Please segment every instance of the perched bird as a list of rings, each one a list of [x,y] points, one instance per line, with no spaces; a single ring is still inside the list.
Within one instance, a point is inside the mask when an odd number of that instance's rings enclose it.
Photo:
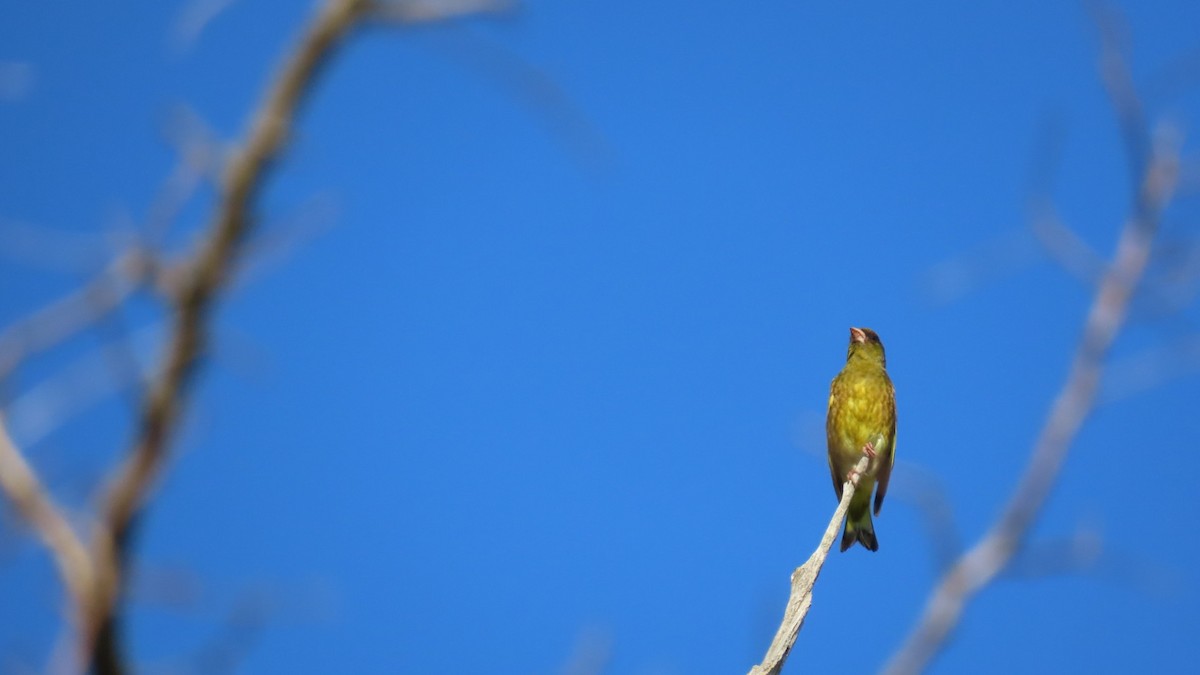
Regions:
[[[886,364],[884,348],[877,334],[872,329],[852,327],[846,364],[832,382],[826,423],[828,459],[835,491],[840,502],[844,483],[864,452],[873,457],[850,503],[840,548],[844,552],[857,541],[870,551],[879,550],[870,510],[871,493],[875,487],[874,512],[877,516],[886,493],[893,464],[896,423],[894,388],[885,368]]]

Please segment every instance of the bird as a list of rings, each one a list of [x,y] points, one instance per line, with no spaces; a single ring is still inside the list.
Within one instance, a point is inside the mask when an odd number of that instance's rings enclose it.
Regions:
[[[887,490],[895,456],[896,418],[894,386],[887,373],[884,347],[878,335],[869,328],[851,327],[846,363],[831,384],[826,425],[828,460],[835,492],[840,503],[844,481],[864,453],[871,457],[866,471],[861,477],[848,509],[840,550],[845,552],[857,542],[870,551],[878,551],[878,543],[872,520],[871,495],[874,488],[874,514],[878,515]]]

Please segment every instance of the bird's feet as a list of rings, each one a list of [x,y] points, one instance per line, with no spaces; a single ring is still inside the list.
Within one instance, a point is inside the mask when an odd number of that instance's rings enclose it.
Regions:
[[[871,441],[867,441],[864,445],[862,451],[867,456],[872,460],[873,460],[877,457],[874,445]]]

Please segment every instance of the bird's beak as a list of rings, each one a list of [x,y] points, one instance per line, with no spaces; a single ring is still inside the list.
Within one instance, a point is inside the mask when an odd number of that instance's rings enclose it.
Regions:
[[[850,327],[851,341],[857,343],[867,343],[867,337],[862,328]]]

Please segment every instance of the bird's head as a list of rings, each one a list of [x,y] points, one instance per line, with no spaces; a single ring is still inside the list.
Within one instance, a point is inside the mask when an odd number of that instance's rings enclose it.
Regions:
[[[886,359],[883,345],[878,335],[872,330],[868,328],[850,327],[850,340],[848,349],[847,362],[860,359],[875,363],[881,366],[886,366]]]

